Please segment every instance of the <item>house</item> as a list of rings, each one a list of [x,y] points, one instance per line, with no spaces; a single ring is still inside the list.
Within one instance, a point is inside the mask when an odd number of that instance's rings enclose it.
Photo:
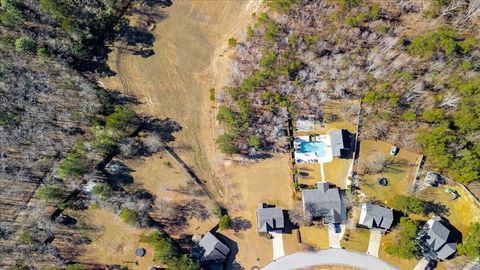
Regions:
[[[393,217],[393,210],[389,208],[380,206],[375,204],[368,203],[364,203],[361,207],[360,220],[359,224],[366,227],[370,229],[376,228],[385,230],[389,230],[393,223],[394,218]]]
[[[265,203],[261,203],[258,207],[256,212],[257,218],[257,228],[259,233],[267,233],[273,231],[283,230],[285,225],[284,214],[281,208],[274,207],[270,207]]]
[[[317,183],[317,189],[304,189],[302,192],[302,203],[305,212],[309,212],[313,218],[323,218],[324,222],[335,224],[345,223],[347,216],[345,192],[344,190],[340,190],[336,188],[330,188],[329,183]]]
[[[207,232],[198,243],[196,248],[197,256],[199,256],[203,267],[209,269],[222,269],[218,267],[227,259],[230,249],[217,238],[211,232]]]
[[[426,222],[426,223],[420,231],[417,237],[417,241],[421,248],[425,257],[430,260],[437,259],[442,259],[442,260],[447,258],[456,252],[457,241],[458,237],[458,231],[446,220],[438,216],[436,216],[431,219]]]
[[[345,129],[340,129],[342,130],[333,130],[329,132],[329,134],[331,142],[331,146],[333,157],[346,158],[350,157],[352,143],[351,136],[350,132]]]

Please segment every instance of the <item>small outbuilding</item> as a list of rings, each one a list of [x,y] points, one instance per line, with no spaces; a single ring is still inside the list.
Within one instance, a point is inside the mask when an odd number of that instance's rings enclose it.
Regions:
[[[328,135],[330,136],[331,144],[331,148],[333,157],[346,158],[350,156],[352,145],[352,135],[349,131],[345,129],[340,129],[342,130],[334,130],[330,131]]]
[[[428,172],[426,176],[425,177],[424,182],[426,186],[431,186],[436,187],[440,185],[445,185],[446,183],[446,182],[445,178],[441,175],[437,173],[432,172]]]
[[[276,231],[283,230],[285,225],[285,219],[283,209],[275,207],[270,207],[265,203],[261,203],[258,207],[256,212],[257,218],[257,228],[259,233],[267,233],[272,231]]]
[[[375,228],[385,230],[390,230],[394,220],[393,209],[370,203],[364,203],[361,207],[360,220],[359,224],[366,227],[370,229],[374,229]]]

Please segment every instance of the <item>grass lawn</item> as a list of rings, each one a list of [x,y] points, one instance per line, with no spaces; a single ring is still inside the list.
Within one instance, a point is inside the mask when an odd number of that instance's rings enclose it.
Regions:
[[[401,148],[399,152],[392,160],[393,164],[387,168],[386,172],[378,174],[366,175],[361,176],[360,187],[360,192],[365,193],[368,198],[374,198],[388,205],[388,201],[398,194],[407,194],[411,192],[413,179],[416,168],[416,163],[420,155]],[[389,153],[392,145],[385,142],[379,141],[366,140],[360,142],[360,162],[365,159],[377,154],[385,155],[387,157],[391,157]],[[388,179],[389,183],[384,187],[379,185],[377,181],[379,177],[384,177]]]
[[[347,188],[346,187],[346,182],[348,174],[349,169],[352,162],[352,159],[343,159],[335,158],[332,162],[326,163],[322,166],[324,166],[324,171],[325,177],[326,182],[329,182],[343,189]]]
[[[362,228],[356,228],[352,229],[348,229],[345,234],[341,241],[341,246],[348,250],[351,250],[359,252],[365,252],[368,250],[368,246],[370,237],[370,230]]]
[[[386,243],[394,241],[395,234],[391,233],[382,236],[380,249],[379,252],[379,258],[403,270],[410,270],[414,268],[418,262],[416,259],[411,259],[409,260],[400,258],[393,256],[390,255],[385,252],[385,245]]]
[[[302,226],[301,228],[300,226],[300,231],[302,242],[303,243],[311,246],[317,249],[329,249],[328,230],[326,227],[317,227],[313,226],[307,227]]]
[[[442,214],[442,216],[446,217],[450,222],[453,225],[465,236],[468,234],[470,225],[471,223],[480,221],[480,209],[474,201],[473,197],[460,186],[455,184],[448,184],[448,185],[437,187],[428,187],[418,192],[418,197],[427,201],[432,201],[446,207],[448,212]],[[460,196],[457,200],[451,200],[450,194],[445,192],[448,187],[458,192]]]
[[[322,182],[321,178],[320,165],[319,163],[308,163],[304,164],[298,164],[297,166],[299,183],[301,184],[308,185],[314,185],[318,182]]]
[[[301,247],[299,242],[297,240],[297,235],[299,232],[298,228],[294,230],[293,229],[291,234],[284,234],[282,235],[283,239],[284,249],[285,255],[287,255],[295,253],[301,251]]]
[[[78,262],[105,264],[109,265],[116,264],[123,266],[127,266],[131,269],[148,269],[154,265],[153,258],[153,250],[151,246],[139,242],[139,236],[143,233],[150,233],[144,230],[133,227],[122,222],[118,216],[111,212],[102,209],[92,210],[90,209],[85,211],[67,211],[68,214],[77,218],[87,227],[93,226],[95,229],[89,236],[93,241],[85,247],[85,251],[77,258]],[[147,252],[145,256],[140,258],[135,256],[135,249],[141,247],[145,248]]]

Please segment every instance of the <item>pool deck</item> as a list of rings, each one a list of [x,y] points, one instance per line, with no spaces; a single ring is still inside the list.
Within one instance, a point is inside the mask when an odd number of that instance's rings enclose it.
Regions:
[[[329,135],[319,135],[315,136],[315,140],[311,142],[323,142],[325,149],[325,155],[322,157],[316,155],[312,152],[308,153],[303,153],[299,151],[295,150],[295,159],[298,164],[305,163],[319,163],[320,165],[321,179],[321,183],[326,181],[323,164],[333,161],[333,155],[331,145],[331,140]],[[299,136],[295,138],[294,146],[295,144],[295,149],[298,149],[298,146],[303,142],[310,142],[310,136]]]

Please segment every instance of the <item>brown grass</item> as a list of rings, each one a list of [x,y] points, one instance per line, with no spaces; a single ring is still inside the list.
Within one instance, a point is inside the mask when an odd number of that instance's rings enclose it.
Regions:
[[[353,229],[349,229],[347,230],[345,235],[342,239],[341,242],[341,246],[347,249],[348,250],[353,250],[359,252],[367,252],[370,236],[370,230],[361,228],[355,228]]]
[[[298,175],[299,183],[301,184],[310,185],[314,185],[318,182],[322,181],[321,177],[320,164],[318,163],[306,163],[302,164],[297,164]],[[308,176],[302,176],[302,172],[308,174]]]
[[[448,212],[441,215],[448,219],[452,225],[453,225],[460,231],[461,231],[464,237],[468,234],[471,223],[480,221],[480,210],[472,197],[458,185],[453,184],[449,184],[445,186],[435,187],[428,187],[417,193],[419,198],[429,201],[433,201],[442,205],[448,208]],[[458,192],[460,196],[457,200],[451,200],[450,194],[445,192],[448,187]]]
[[[328,230],[326,227],[319,227],[312,226],[308,227],[300,227],[300,230],[302,242],[304,244],[310,245],[316,249],[328,249],[329,247]]]
[[[154,265],[153,260],[153,248],[143,243],[139,243],[139,236],[145,231],[128,225],[122,222],[118,216],[106,210],[98,210],[88,210],[84,212],[79,212],[69,211],[69,214],[78,218],[85,224],[97,228],[91,235],[93,242],[85,247],[86,252],[77,259],[81,262],[104,264],[117,264],[123,266],[127,266],[131,269],[136,269],[141,270],[148,269]],[[135,249],[141,247],[145,248],[147,252],[144,257],[136,257],[134,253]]]
[[[347,186],[346,182],[350,166],[352,163],[352,159],[345,159],[335,158],[332,162],[326,163],[322,166],[324,166],[325,181],[333,184],[340,188],[345,189]]]
[[[273,259],[272,241],[258,236],[256,225],[255,211],[259,203],[266,202],[287,209],[291,209],[293,205],[292,194],[292,188],[289,166],[289,159],[288,155],[280,155],[263,161],[254,163],[234,164],[227,163],[224,167],[226,189],[229,193],[227,195],[230,200],[228,204],[230,215],[234,217],[240,217],[246,219],[251,223],[252,227],[244,231],[237,232],[229,231],[224,232],[225,236],[236,242],[240,248],[236,256],[236,260],[242,264],[245,269],[249,269],[254,266],[262,266],[268,263]],[[291,252],[297,249],[296,238],[294,234],[290,235],[284,235],[284,244],[286,252]]]
[[[369,175],[365,175],[361,177],[360,188],[360,192],[365,193],[368,198],[374,198],[387,204],[395,195],[402,194],[407,194],[412,191],[412,184],[416,168],[415,165],[420,155],[401,148],[399,152],[393,159],[397,163],[384,173]],[[392,145],[385,142],[379,141],[366,140],[360,142],[360,162],[375,154],[379,153],[387,157],[391,157],[389,153]],[[381,177],[386,177],[389,182],[385,187],[378,185],[377,180]]]

